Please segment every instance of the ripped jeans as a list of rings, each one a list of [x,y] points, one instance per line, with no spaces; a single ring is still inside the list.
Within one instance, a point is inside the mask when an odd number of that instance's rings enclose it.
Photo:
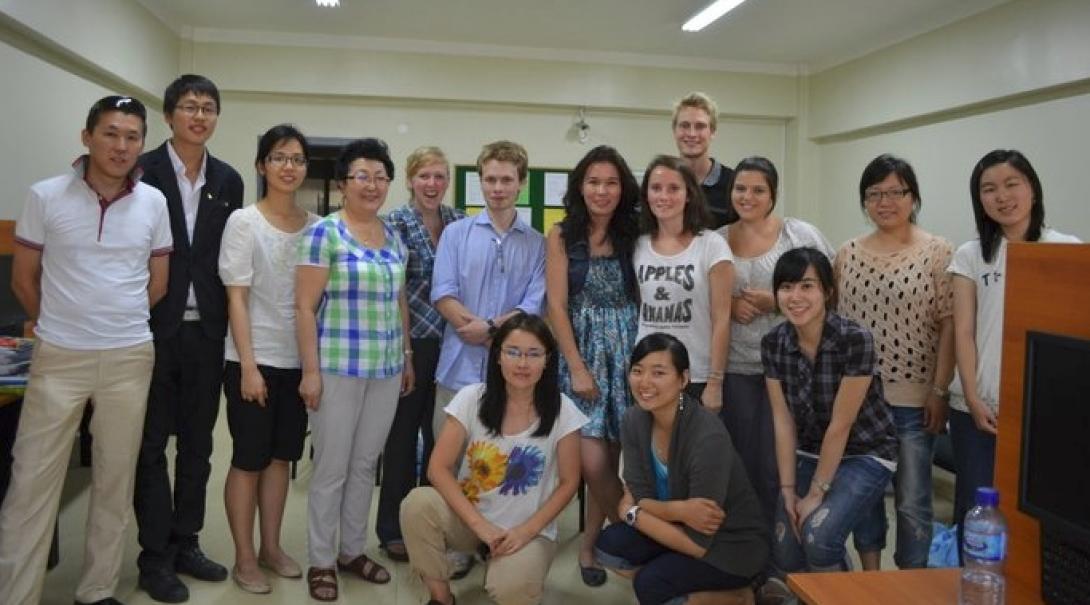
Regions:
[[[781,495],[778,501],[773,540],[773,560],[777,571],[784,574],[805,571],[845,571],[847,537],[878,501],[884,497],[885,486],[889,483],[892,472],[872,458],[865,456],[843,458],[831,482],[831,488],[820,505],[802,524],[800,533],[802,537],[801,543],[790,526]],[[796,492],[801,499],[808,493],[817,464],[817,459],[799,455],[796,464]]]

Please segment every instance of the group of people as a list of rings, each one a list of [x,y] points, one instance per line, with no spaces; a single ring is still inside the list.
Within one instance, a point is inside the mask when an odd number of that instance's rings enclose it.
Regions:
[[[33,185],[17,226],[12,285],[38,336],[14,449],[13,479],[0,512],[0,602],[37,603],[72,436],[88,400],[93,401],[94,466],[84,569],[76,603],[114,604],[125,531],[134,502],[141,549],[139,586],[158,602],[178,603],[189,597],[179,573],[208,581],[234,580],[242,591],[270,593],[268,573],[305,580],[312,599],[334,601],[342,572],[379,584],[391,581],[389,569],[366,554],[369,512],[380,458],[383,469],[375,531],[388,560],[410,563],[436,605],[456,602],[451,586],[478,558],[488,560],[485,587],[497,603],[539,603],[557,543],[556,518],[586,482],[586,523],[578,553],[579,575],[589,587],[607,582],[606,568],[631,576],[639,603],[712,602],[724,592],[757,590],[765,598],[785,597],[784,572],[846,569],[849,533],[865,569],[877,569],[888,528],[882,495],[895,477],[898,567],[925,566],[931,538],[931,460],[934,437],[950,425],[957,468],[955,520],[961,519],[977,486],[990,484],[994,460],[1006,242],[1076,240],[1045,227],[1041,180],[1021,152],[998,150],[985,155],[971,172],[970,195],[979,237],[958,248],[916,226],[921,194],[912,165],[892,155],[877,156],[862,172],[858,202],[874,229],[834,250],[814,225],[775,215],[779,174],[768,158],[748,157],[731,169],[709,156],[719,113],[709,97],[693,92],[676,103],[672,125],[679,155],[654,157],[639,184],[618,150],[602,145],[587,152],[569,176],[564,218],[543,237],[514,208],[529,171],[527,150],[509,140],[485,144],[476,162],[486,208],[471,218],[442,203],[450,181],[450,163],[438,147],[417,148],[405,161],[408,204],[381,216],[396,169],[386,143],[370,137],[346,144],[333,167],[342,207],[324,218],[307,211],[295,199],[311,158],[306,136],[285,123],[263,133],[255,160],[261,199],[242,209],[242,178],[206,150],[222,108],[214,83],[186,74],[166,89],[163,111],[173,136],[158,149],[142,155],[147,111],[133,97],[107,96],[91,107],[82,136],[88,151],[68,174]],[[231,571],[206,557],[199,544],[221,386],[234,447],[223,496],[236,551]],[[307,571],[279,545],[291,464],[302,457],[308,425],[314,454],[307,506]],[[166,443],[177,435],[174,481],[167,475]]]

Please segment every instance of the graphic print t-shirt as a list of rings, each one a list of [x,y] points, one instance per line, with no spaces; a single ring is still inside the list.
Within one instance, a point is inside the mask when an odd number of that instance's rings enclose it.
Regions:
[[[652,248],[650,235],[643,235],[638,239],[634,255],[634,263],[641,296],[637,341],[650,333],[663,332],[675,336],[686,346],[689,355],[691,381],[699,383],[706,382],[710,368],[711,318],[709,279],[709,271],[720,262],[733,262],[733,256],[725,239],[715,231],[705,230],[695,237],[685,251],[669,256],[659,254]]]
[[[480,400],[486,385],[477,383],[462,388],[443,411],[463,425],[467,433],[465,457],[458,478],[464,494],[488,521],[503,529],[510,529],[523,523],[541,508],[554,491],[558,481],[556,454],[557,444],[561,438],[580,429],[588,420],[567,396],[561,395],[561,408],[549,436],[531,437],[539,425],[536,421],[525,431],[512,435],[491,435],[478,418]],[[541,531],[541,535],[555,541],[557,532],[554,519]]]

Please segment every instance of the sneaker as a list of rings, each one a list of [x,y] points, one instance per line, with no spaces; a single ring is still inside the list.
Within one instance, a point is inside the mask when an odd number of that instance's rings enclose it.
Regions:
[[[180,546],[175,557],[174,570],[179,573],[183,573],[203,581],[217,582],[226,580],[228,576],[228,570],[223,566],[209,559],[201,550],[197,544],[186,546]]]
[[[467,553],[456,551],[447,551],[446,556],[451,569],[450,579],[457,580],[464,578],[468,574],[475,564],[475,559],[473,555]]]
[[[181,603],[187,601],[189,597],[189,592],[185,584],[181,582],[177,575],[173,570],[163,567],[140,570],[138,582],[138,587],[148,593],[151,599],[165,603]]]
[[[774,577],[770,577],[756,590],[755,599],[757,605],[797,605],[798,601],[796,596],[781,579]]]

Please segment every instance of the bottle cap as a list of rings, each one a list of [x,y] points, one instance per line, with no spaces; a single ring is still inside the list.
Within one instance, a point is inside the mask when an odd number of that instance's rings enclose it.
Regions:
[[[998,507],[999,501],[999,494],[997,490],[991,487],[978,487],[976,491],[976,496],[975,501],[976,505],[984,507]]]

